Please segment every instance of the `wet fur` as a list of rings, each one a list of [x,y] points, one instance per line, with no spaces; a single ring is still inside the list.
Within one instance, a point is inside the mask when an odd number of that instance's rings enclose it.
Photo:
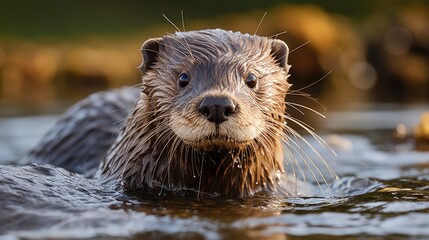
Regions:
[[[285,160],[300,168],[293,154],[297,154],[303,159],[306,167],[317,169],[310,172],[315,176],[321,174],[308,155],[301,147],[302,137],[294,130],[287,126],[286,120],[296,122],[312,134],[310,128],[285,114],[286,106],[285,98],[290,86],[287,80],[289,68],[287,61],[288,49],[286,44],[279,40],[236,32],[215,29],[189,32],[180,32],[160,38],[147,40],[142,48],[142,88],[135,107],[130,112],[119,134],[111,130],[112,139],[116,139],[113,145],[103,144],[99,149],[96,156],[104,156],[97,175],[101,179],[118,182],[125,191],[137,191],[152,194],[158,194],[164,191],[175,192],[196,192],[198,196],[202,193],[212,196],[237,197],[248,197],[260,192],[276,193],[284,196],[297,195],[307,190],[296,179],[295,171],[291,177],[284,172],[284,164]],[[196,109],[200,100],[207,96],[229,96],[237,106],[238,111],[225,122],[218,125],[208,122]],[[89,131],[84,125],[73,123],[73,116],[78,113],[88,114],[88,108],[70,112],[51,131],[51,136],[60,131],[64,122],[73,124],[73,130],[86,134],[93,141],[105,142],[97,130]],[[43,141],[30,156],[38,162],[47,162],[43,156],[48,156],[47,147],[52,144],[60,145],[69,138],[74,139],[72,130],[69,135],[61,137],[56,143],[54,136],[48,141]],[[82,158],[75,160],[83,162],[88,154],[70,145],[70,149],[57,152],[56,156],[73,156],[77,151]],[[189,73],[192,82],[186,88],[180,88],[177,83],[178,75],[183,72]],[[257,87],[251,89],[246,86],[245,79],[250,72],[258,77]],[[111,106],[117,104],[110,98],[103,98],[103,102],[92,103],[95,111],[104,105]],[[67,169],[73,171],[77,168],[69,165]],[[114,91],[113,95],[127,93]],[[57,166],[64,166],[65,162],[61,161]],[[293,107],[301,107],[298,105],[288,104]]]
[[[114,145],[110,150],[101,170],[101,175],[109,178],[120,179],[124,188],[129,190],[144,189],[163,189],[171,191],[190,190],[225,196],[249,196],[261,191],[275,192],[280,179],[279,175],[284,174],[283,159],[284,117],[285,105],[284,100],[289,86],[288,82],[287,47],[282,41],[262,37],[221,30],[205,30],[201,31],[179,33],[145,43],[143,47],[143,90],[136,107],[128,119],[122,132]],[[220,127],[207,122],[194,108],[203,96],[231,95],[240,108],[240,113],[221,125],[218,132],[224,140],[211,139],[210,133],[216,132],[213,128]],[[185,89],[179,89],[176,82],[178,74],[188,72],[192,77],[193,85]],[[258,76],[258,88],[254,90],[247,87],[244,83],[244,78],[251,72]],[[253,131],[258,132],[240,139],[239,135],[245,135]],[[193,136],[190,140],[186,139],[185,133]]]

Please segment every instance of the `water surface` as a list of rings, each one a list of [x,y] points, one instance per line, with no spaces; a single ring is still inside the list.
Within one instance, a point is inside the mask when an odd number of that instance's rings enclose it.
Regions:
[[[398,143],[392,142],[390,132],[395,122],[406,122],[401,111],[389,116],[390,125],[376,123],[373,127],[345,126],[327,127],[323,137],[336,152],[337,157],[308,136],[309,141],[315,146],[341,178],[329,186],[320,186],[324,190],[312,197],[286,199],[263,195],[247,199],[235,200],[202,198],[202,200],[164,197],[149,199],[121,194],[110,186],[48,165],[20,165],[26,152],[54,122],[57,116],[0,119],[0,171],[0,238],[12,239],[214,239],[295,239],[303,237],[307,239],[354,239],[364,237],[376,239],[388,238],[403,239],[429,239],[429,152],[414,150],[412,141]],[[351,113],[334,113],[331,122],[340,121],[337,117],[355,119]],[[421,108],[415,108],[413,114],[417,123]],[[316,179],[310,177],[307,181],[318,189]],[[374,112],[366,112],[367,116],[381,117]],[[319,161],[320,168],[324,171],[323,165]],[[323,184],[323,178],[318,180]]]

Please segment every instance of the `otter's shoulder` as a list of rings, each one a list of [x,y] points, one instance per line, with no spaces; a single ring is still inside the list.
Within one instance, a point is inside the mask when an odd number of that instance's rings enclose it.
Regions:
[[[96,170],[105,153],[114,141],[118,134],[128,113],[133,109],[140,93],[140,89],[130,88],[119,89],[106,91],[93,94],[73,105],[47,133],[43,137],[39,143],[29,154],[28,159],[30,162],[47,163],[75,172],[88,176],[92,176]]]

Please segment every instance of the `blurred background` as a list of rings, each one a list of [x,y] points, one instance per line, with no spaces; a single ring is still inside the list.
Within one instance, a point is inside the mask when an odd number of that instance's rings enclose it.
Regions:
[[[258,30],[258,35],[277,36],[290,46],[291,81],[294,89],[309,93],[329,110],[344,110],[385,103],[404,104],[425,104],[429,102],[429,1],[386,1],[380,0],[348,1],[306,1],[255,0],[237,1],[222,0],[211,3],[196,1],[109,1],[45,1],[0,0],[0,117],[60,113],[68,106],[92,92],[127,85],[134,85],[140,83],[140,72],[136,69],[140,62],[140,46],[146,39],[177,31],[162,15],[163,14],[182,29],[181,13],[183,9],[186,31],[208,28],[221,28],[250,33],[254,33],[265,12],[266,16]],[[299,97],[290,101],[312,101],[306,98]]]

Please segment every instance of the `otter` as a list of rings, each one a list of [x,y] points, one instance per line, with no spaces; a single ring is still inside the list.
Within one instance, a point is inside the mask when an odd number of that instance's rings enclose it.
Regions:
[[[261,192],[287,194],[300,192],[294,180],[289,181],[284,168],[284,142],[288,140],[286,132],[285,98],[289,88],[288,45],[281,40],[219,29],[212,29],[177,33],[147,40],[142,47],[142,63],[139,68],[143,75],[140,89],[128,88],[97,93],[70,109],[29,155],[33,162],[50,163],[87,176],[117,182],[124,191],[150,193],[169,192],[196,192],[213,196],[236,197],[249,197]]]

